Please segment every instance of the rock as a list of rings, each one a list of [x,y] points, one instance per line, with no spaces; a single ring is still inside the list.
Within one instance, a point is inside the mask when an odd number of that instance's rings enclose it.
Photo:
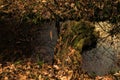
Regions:
[[[103,75],[107,74],[115,70],[116,70],[117,67],[114,66],[116,66],[115,61],[116,63],[116,57],[115,50],[114,50],[111,48],[109,48],[108,44],[106,44],[102,45],[104,44],[100,45],[98,43],[97,48],[95,48],[89,51],[84,52],[84,54],[82,54],[83,59],[83,63],[82,66],[84,70],[90,74]]]
[[[83,59],[83,63],[82,66],[84,70],[90,74],[103,75],[107,74],[111,72],[115,72],[119,70],[120,70],[119,62],[118,53],[120,53],[120,41],[119,36],[117,39],[117,36],[107,36],[109,35],[108,31],[109,33],[109,29],[110,31],[112,27],[111,26],[113,25],[106,22],[100,22],[97,24],[95,24],[96,28],[94,29],[100,32],[100,34],[96,48],[93,49],[89,51],[84,52],[82,55]]]
[[[37,28],[35,32],[33,41],[34,49],[34,54],[36,55],[38,62],[39,60],[44,62],[48,62],[52,63],[53,61],[54,53],[54,49],[56,45],[58,36],[57,35],[57,31],[55,26],[55,22],[51,21],[52,22],[45,22],[43,23],[39,26]]]

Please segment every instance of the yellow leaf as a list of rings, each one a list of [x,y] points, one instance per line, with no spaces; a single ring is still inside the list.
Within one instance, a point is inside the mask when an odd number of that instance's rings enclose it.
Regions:
[[[27,80],[27,76],[23,75],[20,74],[19,76],[19,80]]]
[[[38,77],[39,80],[43,80],[42,76],[40,74]]]
[[[42,0],[43,4],[44,3],[48,2],[46,0]]]
[[[4,80],[8,80],[8,77],[5,77]]]
[[[52,41],[53,36],[52,35],[52,31],[50,31],[50,37]]]
[[[53,65],[53,69],[54,67],[57,71],[58,70],[61,68],[57,65]]]
[[[68,75],[67,80],[71,80],[73,73],[73,71],[68,71]]]

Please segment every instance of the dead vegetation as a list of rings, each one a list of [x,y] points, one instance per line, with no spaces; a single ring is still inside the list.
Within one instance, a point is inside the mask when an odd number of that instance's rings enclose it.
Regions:
[[[74,20],[80,20],[80,19],[92,21],[101,21],[108,20],[113,23],[115,23],[119,22],[119,6],[120,2],[118,0],[114,1],[105,0],[102,2],[95,0],[86,0],[88,1],[82,0],[79,1],[75,0],[45,0],[1,0],[0,3],[0,24],[7,23],[10,25],[14,25],[15,26],[7,27],[5,31],[1,30],[4,28],[0,28],[0,32],[4,31],[3,32],[4,36],[6,36],[6,40],[9,41],[4,43],[8,46],[7,42],[13,42],[14,45],[9,44],[10,46],[5,47],[2,49],[3,46],[0,47],[1,54],[0,57],[1,61],[5,61],[4,64],[0,64],[0,79],[3,80],[119,80],[120,78],[120,72],[111,75],[111,74],[103,76],[96,76],[92,75],[92,76],[89,75],[81,69],[82,58],[80,54],[81,51],[82,53],[82,48],[78,48],[84,46],[75,44],[75,41],[76,42],[80,44],[84,42],[89,41],[86,43],[92,45],[91,38],[88,37],[86,38],[83,36],[78,37],[81,38],[85,38],[78,41],[77,36],[82,33],[78,33],[74,29],[72,30],[76,32],[71,33],[72,36],[69,35],[69,32],[64,33],[64,29],[65,30],[69,29],[70,28],[63,29],[63,32],[61,32],[61,35],[65,37],[60,37],[60,38],[57,45],[55,58],[53,66],[48,65],[41,62],[35,63],[32,62],[31,59],[27,58],[22,55],[25,53],[30,54],[31,50],[28,48],[32,45],[26,45],[25,43],[29,42],[33,30],[27,28],[30,28],[22,25],[25,22],[29,23],[32,22],[36,24],[45,20],[52,19],[50,20],[55,20],[59,18],[62,21],[69,20],[67,19]],[[83,34],[86,36],[93,35],[97,35],[99,34],[93,32],[94,27],[90,33],[91,34],[84,34],[84,31]],[[2,38],[0,35],[1,45],[3,42]],[[64,24],[66,25],[70,26],[72,25],[70,24]],[[1,27],[9,26],[8,25],[0,26]],[[13,40],[15,39],[10,37],[15,37],[16,41]],[[68,45],[72,43],[74,42],[74,43],[73,45]],[[111,4],[115,5],[113,6],[113,8]],[[73,41],[68,41],[69,39]],[[79,28],[78,27],[78,32],[79,32]],[[21,44],[23,45],[19,45],[19,43]],[[27,30],[27,32],[23,32],[26,31]],[[62,35],[65,34],[67,35]],[[97,36],[92,36],[95,37]]]

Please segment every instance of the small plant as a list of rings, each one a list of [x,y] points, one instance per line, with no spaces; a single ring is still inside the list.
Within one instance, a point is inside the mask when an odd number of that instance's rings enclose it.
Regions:
[[[39,61],[36,63],[40,66],[41,66],[45,63],[43,61]]]

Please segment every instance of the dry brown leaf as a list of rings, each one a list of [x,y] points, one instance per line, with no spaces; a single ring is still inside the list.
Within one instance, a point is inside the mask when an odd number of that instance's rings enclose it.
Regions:
[[[113,76],[108,76],[110,75],[106,76],[98,76],[94,79],[97,80],[115,80],[111,77]]]
[[[50,37],[52,41],[53,36],[52,31],[50,31]]]
[[[9,80],[8,77],[4,77],[4,80]]]
[[[101,80],[113,80],[113,79],[109,77],[106,77]]]
[[[97,76],[96,79],[97,80],[101,80],[103,78],[101,76]]]
[[[73,73],[72,69],[71,71],[68,71],[68,75],[67,80],[71,80]]]
[[[4,69],[0,68],[0,74],[4,71],[2,70]]]
[[[44,80],[40,74],[38,77],[39,80]]]
[[[26,71],[26,75],[29,75],[30,73],[30,71]]]
[[[63,76],[59,79],[62,80],[68,80],[66,76]]]
[[[19,74],[19,80],[27,80],[27,76],[25,75],[23,75]]]
[[[48,1],[46,0],[42,0],[43,3],[46,3]]]
[[[60,70],[60,67],[57,65],[53,65],[53,68],[57,69],[55,70]]]
[[[114,74],[114,75],[118,77],[120,77],[120,71]]]
[[[48,74],[47,70],[42,70],[42,74],[44,75],[48,75],[49,73]]]
[[[69,56],[75,53],[75,49],[74,49],[71,47],[69,47],[70,53],[68,54]]]

